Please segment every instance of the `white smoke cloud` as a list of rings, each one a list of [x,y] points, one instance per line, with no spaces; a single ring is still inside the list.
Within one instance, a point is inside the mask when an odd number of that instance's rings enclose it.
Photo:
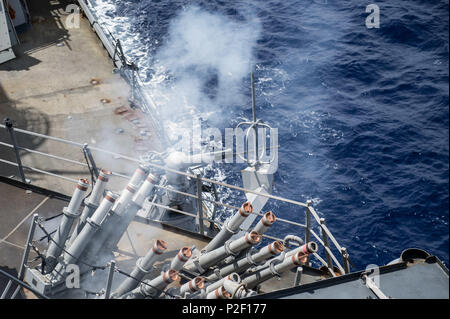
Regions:
[[[243,81],[249,74],[251,64],[254,63],[254,49],[261,32],[261,25],[257,18],[249,16],[246,21],[236,22],[223,15],[209,12],[195,6],[191,6],[184,10],[170,24],[166,43],[158,51],[153,68],[157,71],[153,78],[160,79],[163,72],[165,76],[165,85],[161,86],[161,81],[154,88],[152,95],[156,96],[158,108],[165,123],[166,133],[170,136],[170,130],[176,127],[192,127],[189,122],[197,117],[207,120],[209,125],[215,126],[221,123],[226,123],[228,107],[249,107],[244,94],[249,89]]]

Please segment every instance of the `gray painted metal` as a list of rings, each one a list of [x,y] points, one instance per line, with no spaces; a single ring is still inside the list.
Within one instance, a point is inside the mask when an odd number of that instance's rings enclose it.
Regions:
[[[172,269],[170,269],[159,276],[151,280],[145,280],[143,284],[142,282],[139,287],[132,291],[132,292],[127,298],[131,299],[135,298],[139,299],[148,297],[155,298],[161,295],[163,290],[172,282],[179,279],[178,272]]]
[[[87,180],[80,180],[76,187],[72,197],[69,203],[68,207],[63,208],[63,216],[55,234],[53,237],[53,241],[50,242],[49,247],[46,254],[46,265],[45,269],[47,273],[51,272],[57,264],[57,259],[61,254],[64,246],[74,222],[80,215],[78,211],[80,207],[84,195],[88,187],[88,183]]]
[[[255,252],[249,250],[244,257],[225,266],[218,271],[208,276],[207,279],[209,281],[214,281],[218,279],[234,272],[239,273],[243,272],[252,266],[268,259],[280,253],[284,249],[283,245],[279,242],[274,242]]]
[[[32,220],[28,234],[24,253],[22,257],[22,259],[18,275],[18,279],[21,280],[23,279],[25,272],[25,265],[27,262],[31,246],[30,245],[33,238],[36,226],[36,223],[38,218],[38,214],[34,214]],[[9,280],[7,285],[0,298],[0,299],[4,299],[11,286],[12,282],[13,281]],[[20,286],[18,286],[14,292],[11,297],[11,299],[14,299],[18,292],[20,288]]]
[[[378,277],[369,276],[377,285],[384,295],[390,298],[403,299],[449,299],[449,279],[448,270],[437,257],[432,256],[424,260],[416,260],[412,263],[404,262],[400,262],[380,267]],[[364,271],[360,271],[345,275],[324,280],[295,287],[258,295],[257,298],[264,299],[374,299],[380,298],[373,291],[366,286],[365,281],[361,278],[368,272]]]
[[[299,266],[303,264],[302,260],[306,254],[300,251],[292,256],[286,256],[282,262],[271,262],[269,267],[256,272],[251,274],[243,279],[243,281],[247,287],[251,289],[255,287],[259,284],[273,277],[282,275],[282,273],[297,266]]]
[[[54,271],[54,276],[58,282],[63,276],[62,271],[66,265],[71,264],[77,263],[79,258],[82,254],[88,244],[97,230],[101,227],[102,220],[111,208],[115,200],[119,196],[109,191],[90,219],[89,217],[85,226],[77,237],[71,245],[63,255],[63,261],[59,263],[56,267]]]
[[[105,245],[105,243],[112,235],[116,231],[122,216],[124,214],[127,207],[133,196],[137,191],[137,187],[130,182],[122,192],[118,200],[114,204],[112,208],[105,217],[102,223],[102,227],[96,233],[86,248],[81,259],[85,259],[89,263],[95,263],[96,259],[99,259],[99,252]],[[134,179],[134,182],[139,182],[142,180],[139,178],[138,180]]]
[[[238,233],[239,228],[246,218],[248,218],[253,210],[252,204],[246,201],[234,215],[226,220],[222,228],[218,234],[213,238],[203,250],[206,252],[209,252],[214,250],[221,246],[229,239],[234,235]]]
[[[108,276],[107,286],[106,286],[104,299],[109,299],[110,297],[110,295],[112,284],[115,268],[115,264],[116,264],[114,260],[111,260],[110,265]]]
[[[116,248],[117,245],[123,235],[131,222],[135,217],[137,213],[142,207],[144,202],[153,192],[154,186],[157,182],[156,176],[149,174],[147,178],[141,185],[141,186],[135,195],[132,200],[124,211],[123,215],[118,215],[116,214],[112,216],[117,216],[115,221],[113,221],[109,224],[114,225],[114,231],[110,232],[110,235],[104,243],[103,251],[109,252]]]
[[[81,231],[86,223],[87,219],[92,215],[97,208],[103,195],[104,191],[109,180],[110,172],[106,170],[101,170],[97,176],[97,180],[88,199],[85,202],[85,206],[77,223],[73,231],[72,231],[70,239],[67,246],[70,246]]]
[[[12,121],[10,119],[6,118],[4,121],[6,127],[9,133],[12,145],[15,153],[17,166],[22,180],[22,182],[26,183],[27,181],[24,173],[18,146],[16,138]]]
[[[206,293],[209,293],[213,291],[222,286],[224,281],[227,280],[231,280],[237,283],[241,283],[241,279],[239,275],[236,273],[232,273],[227,276],[217,281],[212,283],[206,287]]]
[[[141,280],[152,270],[153,264],[161,258],[161,254],[167,249],[167,244],[163,241],[157,240],[152,247],[147,253],[144,257],[138,259],[135,267],[132,272],[130,277],[126,278],[121,284],[114,292],[113,295],[116,297],[120,297],[136,288]]]
[[[244,249],[260,242],[262,236],[255,232],[251,232],[240,238],[235,240],[226,242],[223,246],[211,251],[205,253],[199,256],[198,261],[193,261],[189,263],[186,263],[185,268],[190,271],[199,271],[200,273],[204,273],[200,270],[205,270],[209,267],[217,263],[222,260],[226,257],[235,254],[237,254]]]
[[[15,55],[12,48],[16,40],[11,38],[11,34],[15,35],[11,31],[12,27],[7,9],[5,5],[4,0],[0,0],[0,64],[15,58]]]

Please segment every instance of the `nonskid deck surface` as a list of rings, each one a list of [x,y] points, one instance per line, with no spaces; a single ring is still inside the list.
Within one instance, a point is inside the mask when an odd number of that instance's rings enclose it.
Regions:
[[[449,299],[449,278],[448,271],[436,257],[432,256],[424,260],[417,260],[413,262],[398,263],[380,267],[379,272],[376,276],[372,276],[380,290],[387,298],[404,299]],[[362,279],[363,272],[361,271],[323,281],[277,291],[261,295],[257,298],[268,299],[375,299],[379,298],[373,291],[367,287]]]
[[[32,25],[19,35],[21,43],[14,47],[17,58],[0,65],[0,121],[7,117],[12,120],[16,128],[27,130],[105,149],[136,158],[145,151],[158,149],[159,143],[152,121],[139,110],[132,110],[129,105],[130,87],[120,75],[113,72],[114,66],[106,51],[86,18],[81,18],[79,28],[69,28],[67,8],[73,1],[53,1],[45,0],[29,2]],[[85,163],[82,151],[71,146],[17,133],[16,137],[20,146],[42,152],[49,153]],[[88,177],[88,169],[68,163],[63,167],[54,159],[21,151],[23,165],[37,167],[75,180]],[[27,177],[36,185],[71,196],[73,189],[73,183],[26,170]],[[120,159],[93,153],[97,166],[125,174],[132,173],[135,167]],[[18,175],[17,168],[0,162],[0,176]],[[13,150],[0,144],[1,158],[16,163]],[[5,130],[0,135],[0,142],[12,143]],[[121,189],[120,181],[114,184]],[[122,113],[125,108],[129,112]]]

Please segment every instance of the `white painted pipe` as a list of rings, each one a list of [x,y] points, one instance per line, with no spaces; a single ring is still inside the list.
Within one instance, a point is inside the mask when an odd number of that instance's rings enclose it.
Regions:
[[[150,272],[154,263],[160,258],[163,253],[167,248],[167,243],[162,240],[156,240],[154,244],[143,258],[139,258],[136,263],[135,267],[131,273],[131,277],[126,278],[121,284],[114,292],[112,296],[115,297],[120,297],[136,288],[141,280]]]
[[[102,197],[107,183],[108,183],[110,175],[112,174],[112,172],[108,170],[102,169],[99,173],[97,180],[94,186],[91,194],[88,199],[88,203],[95,205],[98,205]],[[90,217],[89,215],[85,218]]]
[[[262,248],[254,254],[250,254],[236,261],[220,269],[219,274],[214,273],[207,277],[208,281],[212,281],[216,280],[220,277],[224,277],[232,272],[241,273],[243,272],[252,266],[270,258],[271,257],[280,253],[285,249],[283,244],[279,241],[275,241]]]
[[[158,240],[157,239],[152,247],[142,259],[140,265],[145,271],[149,271],[154,263],[155,262],[159,259],[161,258],[161,256],[168,246],[166,242],[163,240]]]
[[[255,244],[259,243],[262,237],[256,232],[253,231],[233,241],[226,243],[221,247],[209,252],[205,253],[198,258],[198,262],[201,268],[206,269],[219,261],[232,254],[236,254],[242,250]],[[198,269],[193,260],[188,263],[186,263],[185,267],[187,270],[194,271]]]
[[[115,218],[114,227],[114,232],[112,232],[110,237],[106,241],[104,247],[104,251],[110,251],[115,248],[131,222],[134,218],[139,210],[141,209],[145,199],[149,197],[154,188],[154,186],[157,182],[157,178],[154,174],[149,174],[145,181],[141,185],[139,189],[129,203],[129,204],[120,216],[116,214],[114,217],[121,217],[119,218]]]
[[[142,185],[139,190],[133,198],[132,201],[140,207],[142,207],[143,204],[145,200],[150,194],[153,189],[155,184],[158,182],[158,178],[156,175],[149,173],[146,179],[142,184]]]
[[[71,229],[75,220],[79,215],[78,211],[82,201],[85,193],[88,188],[89,182],[85,179],[80,179],[76,187],[68,207],[63,208],[63,216],[60,223],[58,228],[50,243],[46,254],[45,265],[45,269],[46,273],[50,272],[54,269],[57,264],[57,259],[61,254],[66,241],[69,235]]]
[[[181,286],[180,289],[180,295],[183,296],[187,293],[192,293],[200,290],[204,288],[205,284],[205,281],[203,277],[195,277],[195,278]]]
[[[189,259],[192,255],[192,251],[190,247],[184,247],[180,249],[176,256],[172,259],[170,267],[171,269],[180,270],[183,266]]]
[[[101,223],[104,217],[108,212],[111,208],[118,196],[112,192],[108,192],[102,201],[97,209],[92,216],[92,218],[88,218],[85,226],[80,233],[67,250],[64,254],[64,261],[61,263],[59,263],[54,272],[56,272],[56,278],[61,279],[61,272],[65,265],[72,264],[76,263],[97,230],[101,227]]]
[[[272,263],[269,267],[253,273],[249,276],[243,279],[243,283],[245,283],[247,287],[251,289],[263,282],[275,276],[280,276],[285,271],[292,268],[303,265],[304,261],[304,257],[307,256],[303,251],[297,251],[297,253],[289,256],[286,256],[284,260],[280,263],[276,264]]]
[[[122,192],[119,198],[116,202],[112,209],[113,212],[118,215],[122,215],[123,214],[125,209],[135,194],[138,188],[136,185],[129,182],[128,184]]]
[[[148,297],[155,298],[161,295],[162,291],[171,283],[179,279],[180,278],[177,271],[173,269],[169,269],[169,270],[163,273],[159,276],[151,280],[147,280],[142,283],[139,288],[137,288],[144,297]]]
[[[317,252],[318,248],[318,245],[314,242],[309,242],[299,247],[286,252],[285,258],[293,255],[299,252],[306,256],[313,253]]]
[[[78,215],[78,211],[80,207],[85,194],[89,186],[89,181],[85,179],[80,179],[76,187],[71,199],[67,208],[68,212],[72,214]]]
[[[219,280],[210,284],[206,287],[206,292],[208,293],[222,286],[224,281],[226,280],[230,280],[239,283],[241,282],[241,280],[240,276],[236,273],[232,273]]]
[[[257,294],[255,291],[250,290],[246,291],[245,284],[241,283],[238,283],[227,279],[223,282],[223,286],[225,289],[230,295],[230,299],[241,299],[246,297],[253,296]]]
[[[100,200],[103,196],[106,185],[109,181],[109,177],[112,173],[108,170],[102,169],[99,173],[97,180],[94,186],[90,195],[85,202],[85,206],[77,223],[72,233],[69,241],[68,246],[70,246],[81,231],[86,223],[87,218],[89,218],[98,207]]]
[[[228,227],[233,231],[237,231],[244,220],[253,212],[253,208],[251,204],[249,202],[245,202],[241,207],[236,214],[235,213],[228,223]]]
[[[268,212],[267,211],[254,228],[255,229],[252,229],[260,234],[264,234],[271,225],[276,221],[276,217],[274,213],[271,211]]]
[[[129,182],[129,184],[136,185],[134,186],[139,187],[142,182],[146,177],[148,175],[149,169],[149,168],[143,165],[138,165],[140,166],[136,169]]]
[[[118,196],[118,195],[111,192],[107,192],[107,193],[97,209],[95,211],[90,219],[90,221],[100,226],[104,218],[107,214],[113,205]]]
[[[249,202],[245,202],[240,208],[232,217],[226,220],[222,228],[218,234],[212,239],[204,249],[207,252],[211,251],[221,246],[236,233],[238,232],[239,228],[242,223],[253,211],[253,207]]]
[[[208,294],[206,298],[209,299],[230,299],[231,297],[231,296],[226,290],[223,286],[222,286],[209,293]]]

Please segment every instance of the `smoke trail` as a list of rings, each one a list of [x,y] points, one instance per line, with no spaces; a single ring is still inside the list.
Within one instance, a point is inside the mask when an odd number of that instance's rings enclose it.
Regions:
[[[169,138],[174,129],[179,127],[192,128],[190,122],[197,116],[207,121],[209,125],[218,126],[229,118],[233,108],[244,105],[243,79],[249,74],[250,65],[254,61],[253,50],[262,30],[259,21],[251,16],[245,21],[236,22],[225,16],[209,12],[194,5],[181,12],[177,18],[172,21],[169,27],[167,40],[157,53],[153,69],[156,70],[151,95],[155,98]],[[164,83],[157,83],[162,75],[165,79]]]

